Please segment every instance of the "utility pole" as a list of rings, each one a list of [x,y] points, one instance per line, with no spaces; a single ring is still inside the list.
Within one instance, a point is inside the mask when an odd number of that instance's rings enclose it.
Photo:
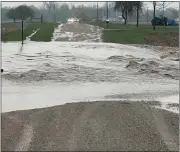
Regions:
[[[136,25],[138,28],[139,24],[139,3],[137,6],[137,25]]]
[[[22,47],[23,45],[23,28],[24,30],[23,23],[23,19],[22,21],[22,32],[21,30],[22,34],[21,32],[22,36]]]
[[[155,30],[156,20],[155,15],[156,7],[156,3],[157,2],[153,1],[154,12],[153,17],[154,17],[153,30]]]
[[[108,0],[107,2],[107,20],[108,18]]]
[[[107,12],[106,17],[106,23],[108,29],[108,22],[109,24],[108,17],[108,1],[106,2],[107,6],[107,10],[106,14]]]
[[[43,21],[43,17],[41,13],[41,24]]]
[[[98,1],[97,3],[97,22],[98,20]]]
[[[164,29],[166,24],[165,21],[166,23],[164,12],[165,6],[165,2],[163,0],[163,19]]]
[[[148,6],[147,9],[147,15],[146,13],[147,19],[147,25],[148,23]]]
[[[164,16],[164,12],[165,2],[163,2],[163,18]]]

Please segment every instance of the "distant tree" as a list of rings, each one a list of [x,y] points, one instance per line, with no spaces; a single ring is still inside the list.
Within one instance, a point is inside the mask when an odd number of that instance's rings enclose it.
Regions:
[[[31,8],[26,5],[20,5],[22,6],[17,6],[19,7],[15,8],[15,11],[19,19],[24,20],[29,17],[33,18],[32,17],[34,16],[34,12]]]
[[[13,8],[11,8],[6,14],[7,17],[11,19],[13,19],[14,23],[15,23],[15,22],[18,17],[16,10]]]
[[[7,14],[11,8],[7,7],[2,7],[1,10],[1,21],[6,21],[10,19],[7,15]]]
[[[172,16],[172,18],[178,18],[179,16],[179,11],[176,9],[172,8],[168,8],[168,11],[171,12]]]
[[[68,4],[65,3],[61,5],[60,8],[63,9],[69,10],[69,8]]]
[[[114,9],[116,10],[120,10],[122,13],[122,18],[124,19],[124,23],[126,26],[127,22],[128,14],[133,12],[133,11],[137,10],[137,27],[139,23],[139,11],[142,7],[142,2],[140,1],[116,1],[115,4]]]
[[[91,19],[83,12],[78,13],[80,12],[78,12],[76,17],[81,19],[81,21],[87,21]]]
[[[32,6],[28,6],[33,10],[34,14],[34,16],[40,17],[38,16],[42,15],[41,10],[41,8],[38,8],[33,5],[30,5]]]
[[[71,14],[72,15],[70,11],[70,9],[68,5],[68,4],[65,3],[61,5],[60,8],[59,10],[58,8],[58,12],[57,16],[58,14],[58,19],[62,21],[64,24],[66,22],[69,17],[70,19]]]
[[[51,13],[53,21],[56,22],[56,15],[58,6],[59,6],[57,2],[56,2],[50,1],[52,2],[43,2],[44,6],[44,7],[48,9],[49,13]]]

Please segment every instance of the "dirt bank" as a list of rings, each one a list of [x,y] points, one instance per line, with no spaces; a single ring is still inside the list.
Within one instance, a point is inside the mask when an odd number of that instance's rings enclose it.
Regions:
[[[151,45],[160,46],[166,46],[175,47],[179,47],[179,32],[168,32],[164,33],[153,33],[149,35],[144,38],[146,40],[147,44]]]
[[[153,108],[151,108],[150,104],[138,102],[115,102],[111,101],[105,102],[73,103],[65,104],[65,105],[33,110],[11,112],[2,114],[2,151],[21,150],[47,151],[51,150],[66,151],[70,150],[71,151],[88,150],[93,151],[102,150],[107,151],[120,150],[139,151],[137,150],[146,151],[178,150],[178,142],[179,144],[178,136],[179,132],[178,121],[178,115],[173,113]]]

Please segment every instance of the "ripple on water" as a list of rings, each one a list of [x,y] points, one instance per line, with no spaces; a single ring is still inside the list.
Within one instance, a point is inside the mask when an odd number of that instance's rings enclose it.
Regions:
[[[18,110],[18,106],[22,108],[32,108],[56,105],[74,100],[94,99],[101,98],[107,95],[117,94],[122,96],[124,94],[129,97],[127,94],[140,93],[144,94],[151,91],[153,97],[154,92],[167,92],[178,91],[178,81],[173,79],[178,76],[178,67],[171,65],[169,61],[160,60],[158,54],[143,49],[121,45],[98,43],[99,44],[90,43],[50,42],[29,42],[23,47],[21,55],[13,55],[19,52],[19,46],[12,49],[16,44],[3,44],[3,50],[8,50],[3,52],[3,68],[5,69],[2,75],[3,81],[7,83],[4,86],[4,103],[6,107],[14,110],[13,106]],[[28,104],[23,102],[28,100]],[[53,96],[48,97],[49,93]],[[171,79],[170,76],[174,76]],[[45,83],[51,83],[48,85]]]

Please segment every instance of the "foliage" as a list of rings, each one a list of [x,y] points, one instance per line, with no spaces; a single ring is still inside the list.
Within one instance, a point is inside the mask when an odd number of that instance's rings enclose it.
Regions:
[[[26,5],[20,5],[22,6],[18,6],[15,10],[18,15],[18,17],[19,19],[24,20],[29,17],[33,17],[34,16],[34,12],[31,8]]]
[[[11,8],[7,13],[8,14],[6,14],[8,18],[13,19],[14,23],[18,17],[18,15],[15,8]]]
[[[34,15],[34,11],[29,7],[25,5],[21,5],[15,8],[12,8],[8,11],[6,15],[8,16],[6,17],[13,19],[14,22],[18,19],[24,20],[29,17],[33,17]]]

